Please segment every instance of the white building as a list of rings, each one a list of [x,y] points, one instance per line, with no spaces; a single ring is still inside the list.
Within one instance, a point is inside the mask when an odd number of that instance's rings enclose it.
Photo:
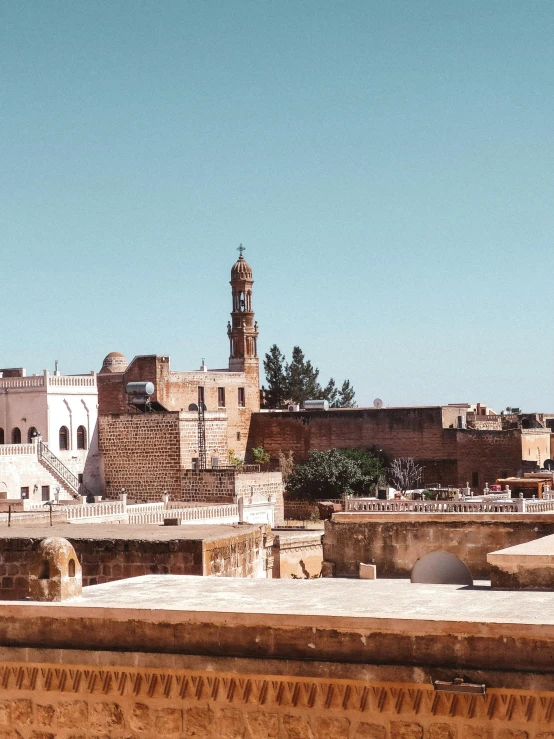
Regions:
[[[52,374],[45,370],[42,375],[26,376],[25,369],[0,369],[0,498],[25,498],[38,503],[45,500],[66,499],[88,493],[97,494],[100,489],[97,432],[98,398],[96,372],[85,375],[61,375],[58,371]]]

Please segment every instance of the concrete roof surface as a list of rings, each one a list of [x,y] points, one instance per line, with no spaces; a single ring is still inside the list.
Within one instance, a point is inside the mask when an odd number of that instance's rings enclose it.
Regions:
[[[492,552],[487,556],[496,555],[507,555],[542,556],[547,555],[554,556],[554,535],[548,535],[534,540],[517,545]]]
[[[130,609],[159,612],[262,614],[319,617],[357,618],[479,623],[500,623],[554,625],[554,592],[520,591],[496,591],[485,585],[471,588],[455,585],[412,584],[407,580],[375,580],[323,579],[298,581],[165,575],[147,575],[84,588],[82,596],[60,603],[38,603],[20,600],[17,606],[101,609]],[[2,605],[15,605],[13,601]]]
[[[63,523],[55,524],[51,527],[47,524],[25,525],[1,528],[1,538],[36,538],[56,536],[71,539],[141,540],[154,541],[164,541],[180,539],[193,540],[217,539],[258,529],[261,524],[197,524],[170,526],[148,524],[142,525],[104,523],[78,524]]]

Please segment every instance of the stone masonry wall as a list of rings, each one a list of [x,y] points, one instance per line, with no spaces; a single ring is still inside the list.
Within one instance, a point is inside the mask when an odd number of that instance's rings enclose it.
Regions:
[[[180,449],[181,439],[178,413],[160,413],[140,414],[132,414],[99,416],[99,439],[101,460],[106,488],[106,498],[118,499],[124,487],[130,499],[149,501],[159,501],[166,490],[175,499],[179,499],[181,488],[180,461]]]
[[[235,491],[237,496],[242,496],[247,497],[253,495],[273,496],[276,504],[275,513],[275,523],[282,523],[284,519],[284,486],[281,472],[262,472],[258,473],[238,473],[236,476]]]
[[[235,479],[236,473],[234,469],[209,470],[188,470],[182,470],[181,491],[180,496],[172,500],[181,500],[189,502],[198,502],[231,503],[235,502]]]
[[[401,681],[394,677],[388,680],[375,680],[371,665],[365,678],[358,674],[353,678],[313,677],[302,663],[288,660],[285,671],[276,667],[261,674],[245,672],[245,667],[205,666],[206,660],[199,657],[193,666],[175,666],[175,655],[128,653],[93,653],[59,650],[49,659],[48,650],[4,649],[0,672],[3,689],[0,704],[0,735],[5,739],[149,739],[153,737],[177,739],[364,739],[552,739],[554,696],[551,690],[529,690],[487,687],[486,695],[436,694],[429,683]]]
[[[469,430],[456,430],[458,466],[458,485],[465,485],[467,481],[472,486],[472,477],[474,472],[478,472],[478,488],[484,488],[486,482],[492,484],[499,478],[517,475],[521,469],[522,463],[522,451],[521,434],[520,430],[494,431]]]
[[[275,460],[279,451],[287,452],[292,449],[296,460],[305,458],[309,451],[335,448],[380,446],[390,456],[409,456],[436,460],[456,459],[455,434],[443,435],[442,407],[378,409],[359,409],[319,411],[253,413],[248,447],[262,446]]]
[[[390,457],[412,457],[424,464],[426,481],[457,485],[456,444],[455,429],[443,429],[442,412],[440,407],[429,408],[340,410],[284,413],[252,413],[248,449],[261,445],[271,456],[273,464],[277,462],[278,453],[292,451],[296,462],[305,459],[311,450],[324,450],[334,448],[379,448]]]
[[[207,412],[205,416],[206,466],[211,468],[213,457],[217,458],[220,466],[229,465],[227,441],[227,416],[223,413],[213,413]],[[192,469],[193,465],[192,460],[199,457],[198,413],[181,412],[179,416],[180,438],[180,465],[186,469]]]
[[[499,477],[518,475],[522,467],[522,431],[459,430],[455,428],[443,428],[443,416],[441,407],[360,409],[282,413],[253,413],[248,448],[262,446],[271,456],[273,464],[277,462],[278,453],[292,451],[296,462],[304,459],[311,450],[324,450],[334,448],[379,448],[390,458],[411,457],[424,467],[424,484],[439,483],[443,485],[463,486],[468,482],[472,485],[472,473],[477,471],[480,489],[487,482],[492,483]],[[539,444],[537,439],[525,446],[537,455],[546,453],[545,443]]]
[[[536,539],[554,533],[554,518],[549,514],[349,514],[334,514],[332,521],[325,521],[324,550],[324,560],[333,562],[336,576],[357,576],[360,562],[376,565],[378,578],[408,578],[415,562],[425,554],[437,550],[451,552],[461,559],[469,568],[474,578],[489,579],[490,567],[485,556],[490,552]]]
[[[106,415],[126,412],[128,399],[125,393],[126,383],[137,381],[151,381],[155,386],[155,392],[151,399],[159,402],[170,411],[187,411],[191,403],[198,404],[198,387],[204,387],[204,401],[209,413],[221,412],[227,416],[226,447],[233,450],[240,457],[244,456],[247,444],[251,413],[260,411],[258,359],[245,360],[243,371],[213,370],[208,371],[176,372],[170,370],[170,361],[168,356],[136,356],[131,362],[125,372],[98,374],[99,414]],[[225,407],[219,407],[218,392],[220,387],[225,389]],[[245,407],[239,406],[239,387],[245,390]]]
[[[267,535],[266,526],[252,526],[245,530],[223,536],[219,539],[178,539],[154,541],[146,539],[86,539],[66,537],[73,545],[82,567],[83,586],[92,585],[149,574],[210,575],[232,577],[258,577],[263,570],[266,557],[265,547],[271,547],[272,541]],[[28,597],[28,578],[33,551],[43,537],[31,538],[0,538],[0,600],[15,600]]]
[[[254,531],[243,534],[237,533],[220,539],[204,541],[203,550],[203,574],[208,575],[249,578],[266,577],[269,569],[271,573],[273,538],[270,527],[262,525]]]

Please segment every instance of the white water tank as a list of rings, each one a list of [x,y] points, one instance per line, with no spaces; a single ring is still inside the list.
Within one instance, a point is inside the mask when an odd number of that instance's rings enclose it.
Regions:
[[[329,402],[326,400],[305,400],[303,406],[304,410],[320,410],[329,411]]]

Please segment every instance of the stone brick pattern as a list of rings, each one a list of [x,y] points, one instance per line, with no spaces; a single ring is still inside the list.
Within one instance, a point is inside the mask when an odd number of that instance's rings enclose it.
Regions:
[[[281,413],[253,413],[251,422],[248,448],[262,446],[271,456],[273,465],[277,462],[278,453],[292,451],[296,461],[304,459],[311,450],[324,450],[332,448],[379,448],[390,458],[412,457],[424,467],[424,483],[463,486],[468,482],[472,484],[472,472],[479,472],[479,486],[505,476],[519,474],[522,468],[522,435],[520,430],[496,431],[464,430],[444,427],[442,407],[419,408],[363,409]]]
[[[227,440],[227,416],[223,413],[209,413],[205,413],[205,423],[206,461],[207,467],[211,467],[213,457],[217,458],[219,466],[225,466],[229,464]],[[193,468],[193,459],[199,459],[198,413],[179,413],[180,445],[180,467],[189,470]]]
[[[180,451],[181,437],[178,413],[154,413],[150,414],[131,414],[99,416],[99,437],[100,451],[106,487],[106,498],[118,499],[122,488],[126,489],[129,498],[146,501],[161,500],[165,490],[175,499],[179,499],[181,489],[180,464]]]
[[[487,553],[549,535],[554,533],[554,522],[546,514],[440,514],[341,514],[353,519],[348,523],[333,520],[325,522],[325,533],[323,541],[324,560],[332,562],[336,576],[357,575],[360,562],[375,564],[379,578],[408,578],[415,562],[426,553],[438,550],[451,552],[461,559],[469,568],[474,578],[489,579],[490,567],[486,558]]]
[[[258,359],[240,360],[241,371],[231,371],[224,369],[205,372],[174,372],[170,370],[170,361],[168,356],[136,356],[124,372],[98,375],[99,415],[123,414],[128,411],[128,398],[125,393],[126,383],[137,381],[152,381],[157,389],[152,397],[170,411],[187,411],[191,403],[198,404],[198,387],[204,387],[204,401],[208,411],[225,413],[227,420],[227,446],[241,456],[245,454],[251,414],[260,409]],[[225,388],[225,408],[220,408],[218,402],[218,387]],[[238,388],[245,388],[245,407],[239,406]]]
[[[236,534],[210,539],[199,540],[180,539],[155,541],[136,539],[80,539],[67,537],[74,547],[82,568],[83,587],[148,574],[207,575],[249,577],[260,576],[267,556],[265,548],[270,548],[272,543],[264,525],[241,532],[237,530]],[[0,539],[0,599],[17,600],[28,596],[29,582],[28,578],[33,558],[33,551],[41,539],[21,538]]]
[[[193,470],[187,469],[182,471],[181,493],[179,497],[173,499],[195,502],[235,503],[235,479],[237,475],[234,469],[220,470]]]
[[[273,538],[270,526],[261,526],[249,534],[236,534],[213,541],[205,541],[203,548],[203,574],[210,576],[223,576],[248,578],[265,577],[272,559]]]
[[[319,510],[317,504],[309,501],[297,500],[284,500],[284,516],[285,520],[316,520],[319,516]]]
[[[4,663],[0,668],[3,690],[0,702],[0,738],[5,739],[148,739],[154,737],[212,739],[550,739],[554,734],[554,693],[490,689],[485,696],[437,694],[428,685],[286,677],[171,670],[96,667],[61,664],[28,664]]]
[[[497,478],[517,475],[522,467],[522,443],[521,434],[518,430],[498,431],[467,431],[456,431],[458,466],[458,480],[460,485],[472,484],[472,473],[476,470],[479,474],[479,485],[484,488],[485,483],[493,484]]]

